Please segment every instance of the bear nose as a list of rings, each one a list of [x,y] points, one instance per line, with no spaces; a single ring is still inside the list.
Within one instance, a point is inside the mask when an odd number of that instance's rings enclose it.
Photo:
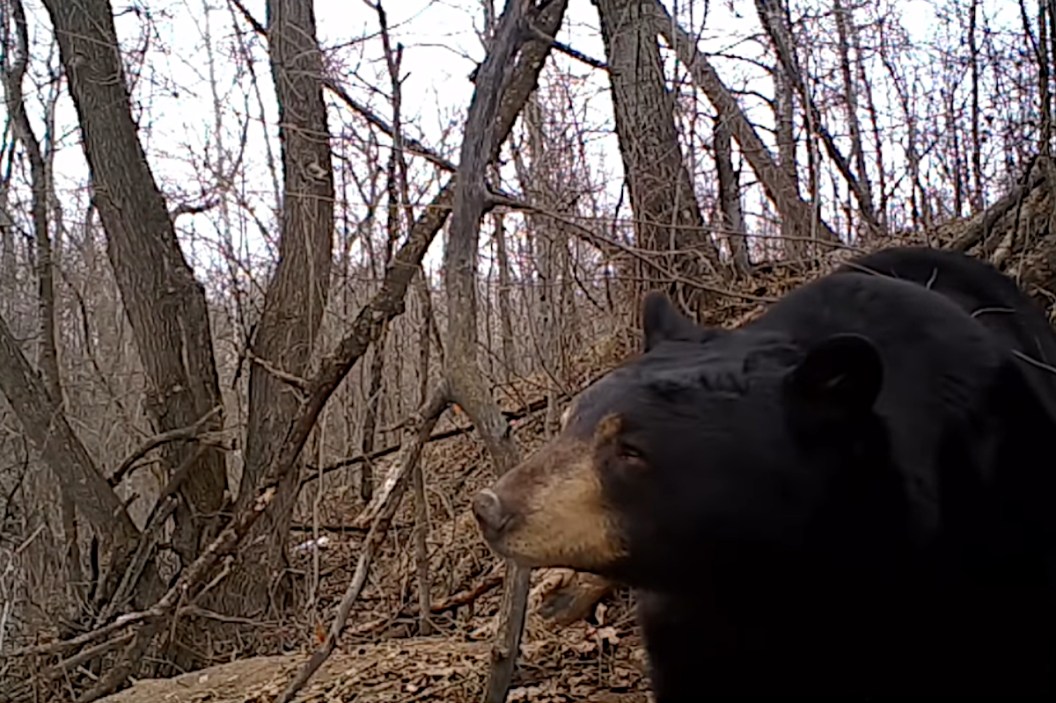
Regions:
[[[510,516],[504,509],[501,501],[497,494],[489,488],[479,492],[473,499],[472,506],[473,512],[479,524],[491,535],[498,535],[509,521]]]

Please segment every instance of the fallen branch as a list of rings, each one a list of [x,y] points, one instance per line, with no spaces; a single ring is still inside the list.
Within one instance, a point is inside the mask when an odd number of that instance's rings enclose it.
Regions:
[[[482,581],[474,587],[435,601],[430,606],[430,612],[437,614],[463,606],[471,604],[485,594],[501,585],[505,576],[502,572],[498,571],[489,575]]]
[[[143,611],[120,616],[111,623],[69,639],[37,645],[33,645],[10,651],[6,653],[0,652],[0,659],[11,659],[29,656],[34,656],[58,654],[67,650],[79,647],[150,618],[152,614],[148,611]]]
[[[289,703],[331,654],[350,614],[352,606],[364,587],[374,553],[382,541],[406,489],[409,476],[417,464],[424,446],[432,430],[448,403],[448,394],[446,385],[442,383],[433,393],[422,408],[407,421],[404,431],[404,440],[398,481],[392,490],[386,495],[385,502],[373,523],[362,548],[353,577],[338,607],[337,612],[324,642],[301,668],[288,685],[279,699],[280,703]]]
[[[53,681],[65,675],[69,670],[78,666],[130,641],[135,634],[130,632],[84,650],[63,660],[44,671],[42,675],[46,681]]]
[[[975,222],[968,226],[962,234],[948,246],[952,250],[965,252],[989,236],[990,232],[999,219],[1016,207],[1031,192],[1042,185],[1046,180],[1045,169],[1030,169],[1024,183],[1018,184],[982,213]]]

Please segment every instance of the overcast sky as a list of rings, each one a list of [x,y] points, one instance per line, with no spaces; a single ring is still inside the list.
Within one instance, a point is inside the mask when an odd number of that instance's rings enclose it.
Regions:
[[[236,72],[243,68],[223,54],[233,47],[234,28],[249,35],[248,24],[234,16],[226,0],[142,0],[152,20],[147,23],[127,0],[113,0],[119,33],[126,48],[148,46],[144,72],[135,86],[136,100],[147,109],[140,128],[152,167],[168,196],[190,199],[212,183],[202,164],[202,155],[215,145],[215,109],[211,92],[208,44],[217,49],[212,67],[219,87],[226,148],[235,148],[243,116],[259,112],[255,96],[249,96],[245,77],[236,85]],[[461,122],[473,88],[467,77],[483,53],[475,32],[484,18],[479,0],[388,0],[385,4],[394,38],[404,44],[404,123],[427,144],[439,145],[444,127]],[[387,119],[390,109],[382,94],[389,90],[381,61],[381,42],[377,40],[377,14],[361,0],[315,0],[320,38],[325,47],[341,47],[338,77],[357,98],[371,104]],[[699,47],[708,52],[722,51],[759,59],[762,48],[746,38],[759,30],[753,0],[665,1],[669,8],[677,5],[688,27],[703,28]],[[591,143],[598,173],[607,175],[606,192],[614,201],[621,187],[618,149],[612,133],[606,75],[560,55],[555,60],[582,80],[585,105],[582,114],[604,134]],[[255,68],[266,120],[250,122],[245,170],[251,179],[239,186],[259,195],[262,208],[272,193],[265,161],[264,135],[270,133],[277,158],[275,111],[271,80],[263,51],[258,50]],[[87,175],[68,98],[61,103],[58,134],[64,134],[55,168],[60,189],[83,189]],[[603,47],[597,31],[597,13],[590,0],[572,0],[559,39],[592,56],[603,58]],[[199,264],[213,258],[200,245],[219,224],[214,213],[180,220],[181,238]],[[716,60],[717,68],[734,87],[754,89],[768,95],[772,88],[759,69],[753,69],[763,83],[746,83],[753,70],[747,63]],[[907,29],[923,40],[934,22],[927,0],[895,0],[908,19]],[[38,53],[47,43],[51,29],[39,0],[26,0]],[[330,113],[336,139],[342,139],[339,126],[357,123],[355,118]],[[261,21],[265,20],[264,0],[246,0],[245,5]],[[757,100],[751,118],[765,125],[770,119]],[[457,162],[457,129],[445,151]],[[251,250],[255,234],[249,228],[239,234]],[[1010,13],[1015,11],[1013,0],[998,0]],[[700,22],[707,7],[707,22]]]

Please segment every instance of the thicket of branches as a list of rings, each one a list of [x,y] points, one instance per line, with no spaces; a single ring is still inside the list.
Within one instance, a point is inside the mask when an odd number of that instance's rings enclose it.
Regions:
[[[765,301],[754,281],[778,269],[803,273],[823,265],[830,253],[893,243],[907,236],[978,251],[1018,274],[1045,300],[1056,266],[1048,223],[1054,63],[1056,59],[1056,0],[931,0],[928,29],[900,3],[840,0],[738,0],[729,9],[654,0],[465,0],[479,44],[456,49],[483,57],[471,72],[472,99],[450,116],[405,88],[409,54],[383,3],[368,0],[348,15],[370,23],[321,27],[311,0],[204,0],[182,4],[96,0],[0,0],[4,117],[0,146],[0,687],[13,698],[32,694],[19,659],[44,656],[43,678],[92,701],[146,672],[165,673],[267,648],[245,635],[247,625],[318,607],[319,564],[306,576],[289,569],[291,533],[319,535],[321,500],[339,494],[355,512],[346,523],[367,533],[352,582],[315,665],[332,649],[404,493],[415,502],[414,579],[421,635],[433,632],[429,535],[429,471],[416,461],[433,429],[475,428],[497,473],[521,455],[508,430],[511,416],[541,410],[552,428],[559,404],[584,382],[579,358],[632,323],[641,291],[664,287],[702,321],[724,322],[732,308]],[[502,701],[514,669],[529,575],[512,567],[507,572],[486,699]],[[197,28],[194,42],[173,39],[176,26]],[[180,108],[186,133],[172,134],[172,113]]]

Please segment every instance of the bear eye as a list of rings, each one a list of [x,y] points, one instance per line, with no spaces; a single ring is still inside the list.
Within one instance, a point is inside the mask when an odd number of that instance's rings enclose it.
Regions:
[[[634,462],[644,462],[645,458],[644,452],[640,449],[624,442],[620,442],[617,451],[619,458]]]

